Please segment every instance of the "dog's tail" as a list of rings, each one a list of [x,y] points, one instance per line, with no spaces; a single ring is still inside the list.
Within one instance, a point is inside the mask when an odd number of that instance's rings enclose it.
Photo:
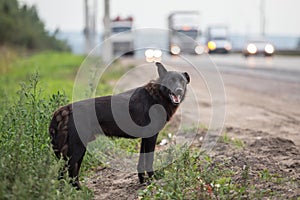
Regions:
[[[52,119],[49,126],[49,132],[50,134],[52,147],[55,153],[58,158],[61,158],[61,154],[65,160],[67,158],[68,150],[68,125],[70,114],[72,113],[72,109],[71,105],[67,105],[60,108],[54,112]]]

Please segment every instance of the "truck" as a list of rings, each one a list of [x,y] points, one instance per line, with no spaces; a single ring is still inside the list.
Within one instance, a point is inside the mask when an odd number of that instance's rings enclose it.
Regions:
[[[133,23],[133,19],[132,17],[122,18],[118,16],[114,19],[111,20],[111,35],[115,37],[111,37],[112,47],[113,54],[117,56],[126,55],[134,55],[134,36],[132,31]]]
[[[207,48],[207,52],[210,53],[228,53],[231,51],[232,47],[232,46],[231,42],[229,38],[229,34],[228,27],[225,25],[212,25],[208,27],[205,35]]]
[[[168,41],[169,51],[171,55],[177,55],[182,53],[193,54],[203,54],[205,49],[203,44],[201,44],[201,40],[200,19],[200,13],[197,11],[177,11],[171,13],[168,17],[168,26],[169,30]]]

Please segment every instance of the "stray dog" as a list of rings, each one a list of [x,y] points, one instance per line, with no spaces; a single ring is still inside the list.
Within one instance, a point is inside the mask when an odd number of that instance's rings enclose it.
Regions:
[[[78,177],[81,164],[86,151],[86,145],[91,141],[95,139],[96,134],[102,134],[112,137],[137,138],[142,138],[139,160],[137,166],[138,176],[140,183],[144,183],[144,178],[146,171],[149,177],[153,177],[153,165],[154,153],[157,137],[159,132],[170,119],[175,112],[179,105],[184,99],[190,78],[187,72],[167,71],[161,63],[156,62],[159,78],[143,86],[116,95],[100,97],[79,101],[62,107],[55,111],[49,127],[52,147],[57,157],[62,158],[68,162],[66,166],[69,174],[73,181],[72,184],[80,190],[80,186]]]

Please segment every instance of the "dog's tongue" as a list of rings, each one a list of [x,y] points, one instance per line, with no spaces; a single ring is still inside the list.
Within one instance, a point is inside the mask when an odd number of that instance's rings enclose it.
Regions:
[[[180,103],[181,101],[181,95],[179,95],[177,96],[172,94],[171,97],[172,95],[172,99],[174,103]]]

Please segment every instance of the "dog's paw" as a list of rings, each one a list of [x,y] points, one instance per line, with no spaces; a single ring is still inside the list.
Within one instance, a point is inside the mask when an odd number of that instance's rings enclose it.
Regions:
[[[80,184],[79,181],[72,181],[72,186],[77,190],[81,190],[82,189]]]
[[[153,177],[154,173],[153,171],[149,171],[151,172],[147,172],[149,178],[151,179]]]
[[[142,184],[144,183],[145,179],[145,173],[138,173],[139,182]]]

